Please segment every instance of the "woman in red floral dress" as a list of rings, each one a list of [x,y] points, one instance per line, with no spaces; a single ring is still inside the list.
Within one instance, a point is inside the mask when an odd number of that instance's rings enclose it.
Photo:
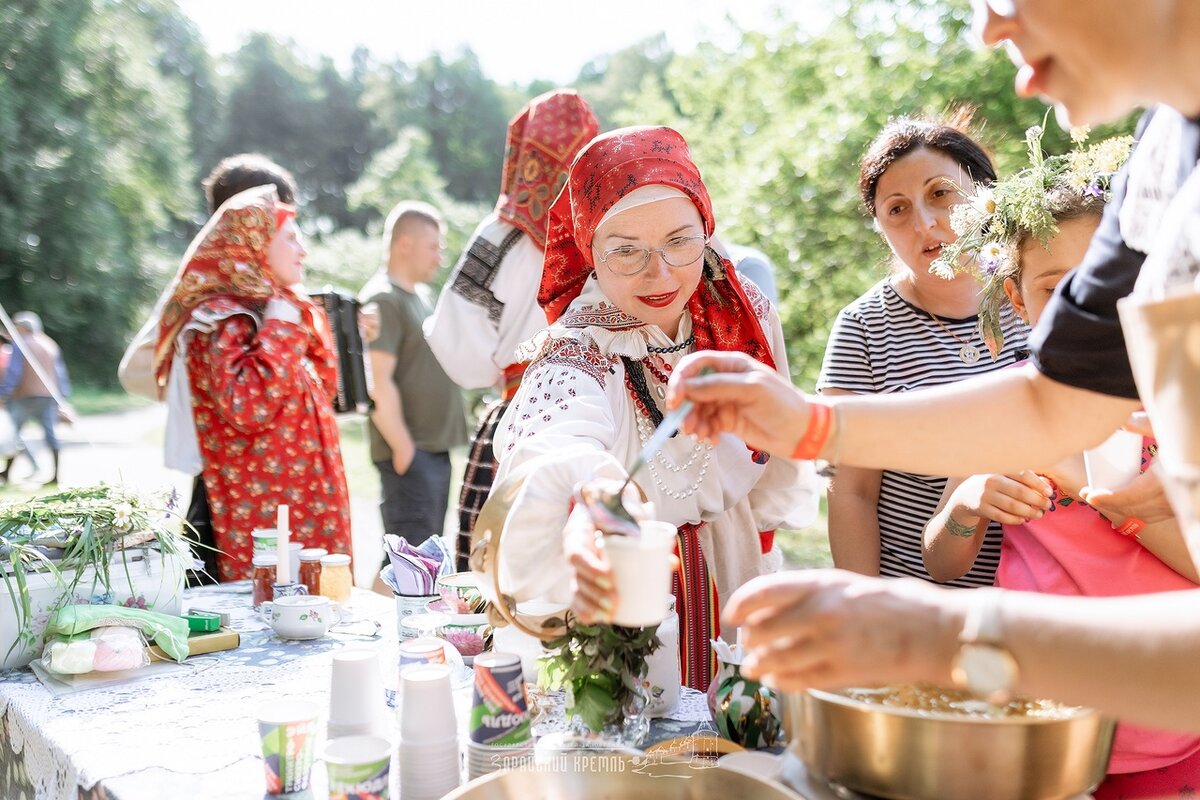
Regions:
[[[171,411],[188,408],[168,427],[194,424],[194,436],[180,437],[186,445],[196,442],[218,547],[218,579],[225,581],[249,578],[253,528],[273,527],[278,504],[289,505],[292,536],[306,547],[323,547],[333,552],[350,552],[349,501],[331,398],[335,388],[335,357],[321,310],[293,289],[302,280],[302,262],[306,253],[295,224],[294,209],[279,202],[272,186],[245,190],[223,204],[193,241],[163,309],[155,358],[157,379],[166,392]]]

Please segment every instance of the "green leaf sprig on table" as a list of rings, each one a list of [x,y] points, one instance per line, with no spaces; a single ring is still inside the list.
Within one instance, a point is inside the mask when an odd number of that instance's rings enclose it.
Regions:
[[[642,687],[647,667],[647,658],[662,644],[656,635],[658,626],[647,628],[630,628],[608,625],[582,625],[567,615],[567,631],[563,636],[545,643],[546,650],[553,651],[539,661],[539,684],[550,691],[565,690],[567,694],[567,716],[578,715],[591,732],[600,732],[606,724],[620,723],[625,709],[635,700]]]

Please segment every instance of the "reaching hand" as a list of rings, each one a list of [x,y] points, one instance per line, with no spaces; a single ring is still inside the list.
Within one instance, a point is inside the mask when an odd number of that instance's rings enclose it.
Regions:
[[[617,599],[610,566],[603,552],[601,535],[594,527],[582,506],[576,506],[569,517],[564,533],[563,548],[568,561],[574,572],[572,584],[572,611],[583,624],[603,623],[611,620]]]
[[[743,628],[743,641],[749,652],[741,670],[748,677],[770,676],[770,684],[784,691],[912,681],[947,681],[963,613],[946,601],[950,594],[919,580],[871,578],[839,570],[808,570],[779,573],[754,579],[736,591],[725,608],[726,623]]]
[[[363,342],[368,344],[378,339],[381,332],[381,320],[378,303],[368,303],[360,308],[357,319]]]
[[[1015,525],[1039,518],[1049,509],[1052,490],[1050,483],[1032,471],[1027,470],[1013,475],[991,474],[979,474],[967,478],[953,491],[948,502],[949,513],[956,523],[974,527],[983,519],[994,520],[1003,524]]]
[[[743,353],[706,351],[686,356],[671,374],[666,405],[672,409],[687,399],[696,405],[684,422],[683,431],[714,443],[721,433],[732,433],[752,447],[788,458],[805,433],[808,415],[804,396],[772,369]]]
[[[1119,521],[1131,517],[1137,518],[1148,524],[1165,521],[1174,517],[1174,512],[1167,499],[1164,488],[1153,470],[1147,470],[1122,487],[1112,490],[1084,487],[1081,493],[1084,500],[1098,510],[1110,515]]]

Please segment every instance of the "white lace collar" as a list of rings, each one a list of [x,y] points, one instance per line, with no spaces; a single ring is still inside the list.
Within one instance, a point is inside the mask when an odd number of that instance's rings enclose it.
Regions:
[[[619,308],[606,296],[594,276],[588,278],[579,296],[573,301],[560,319],[529,341],[521,345],[518,352],[524,361],[541,351],[548,340],[571,339],[582,342],[592,342],[606,356],[623,356],[640,360],[648,354],[647,345],[670,347],[686,341],[692,334],[692,321],[689,314],[684,314],[674,341],[656,325],[644,323]]]

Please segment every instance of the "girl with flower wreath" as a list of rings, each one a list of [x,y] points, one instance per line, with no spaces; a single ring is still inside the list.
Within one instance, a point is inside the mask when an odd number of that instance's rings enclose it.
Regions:
[[[607,562],[589,526],[578,524],[582,508],[567,523],[574,486],[597,476],[620,477],[662,419],[666,384],[675,363],[695,349],[742,351],[786,378],[788,374],[781,323],[768,299],[710,246],[716,225],[710,197],[680,133],[662,126],[618,129],[597,137],[573,160],[566,185],[549,212],[546,254],[538,298],[551,325],[528,345],[529,368],[497,431],[494,448],[498,459],[497,485],[519,469],[529,475],[505,522],[499,568],[501,583],[515,600],[547,599],[571,604],[578,619],[586,624],[609,620],[616,600]],[[682,564],[673,586],[680,623],[681,672],[684,685],[704,691],[715,673],[710,640],[719,637],[720,600],[779,561],[772,545],[775,528],[802,528],[815,520],[818,500],[813,465],[768,457],[728,435],[711,444],[677,434],[636,478],[659,519],[678,526],[677,554]]]
[[[1080,499],[1087,480],[1081,453],[1044,470],[1005,474],[983,474],[949,481],[938,510],[924,530],[924,563],[935,580],[952,580],[968,570],[978,553],[986,520],[1002,523],[1004,535],[996,582],[1001,588],[1063,595],[1105,597],[1194,589],[1199,580],[1175,518],[1144,524],[1095,509]],[[1036,323],[1059,281],[1080,262],[1103,215],[1108,179],[1128,154],[1130,141],[1110,140],[1066,156],[1042,159],[1038,128],[1029,137],[1033,166],[990,188],[977,187],[973,196],[986,198],[954,216],[958,244],[944,255],[939,267],[947,272],[975,274],[984,287],[979,326],[990,347],[998,347],[996,321],[1005,304],[1032,325]],[[1171,796],[1200,779],[1200,736],[1120,724],[1117,729],[1106,780],[1093,795],[1103,799]],[[1143,442],[1142,471],[1151,463],[1158,446],[1148,436]],[[1115,160],[1103,152],[1124,150]],[[1045,493],[1052,492],[1049,508],[1044,508]]]
[[[178,440],[198,457],[211,509],[220,581],[249,578],[252,552],[251,530],[273,526],[279,504],[290,506],[290,527],[295,541],[334,552],[350,552],[349,502],[331,399],[336,389],[336,358],[322,311],[296,290],[302,279],[305,249],[295,222],[295,208],[280,202],[274,186],[259,186],[229,197],[194,239],[166,296],[154,357],[155,375],[167,395],[171,429],[179,424]]]

